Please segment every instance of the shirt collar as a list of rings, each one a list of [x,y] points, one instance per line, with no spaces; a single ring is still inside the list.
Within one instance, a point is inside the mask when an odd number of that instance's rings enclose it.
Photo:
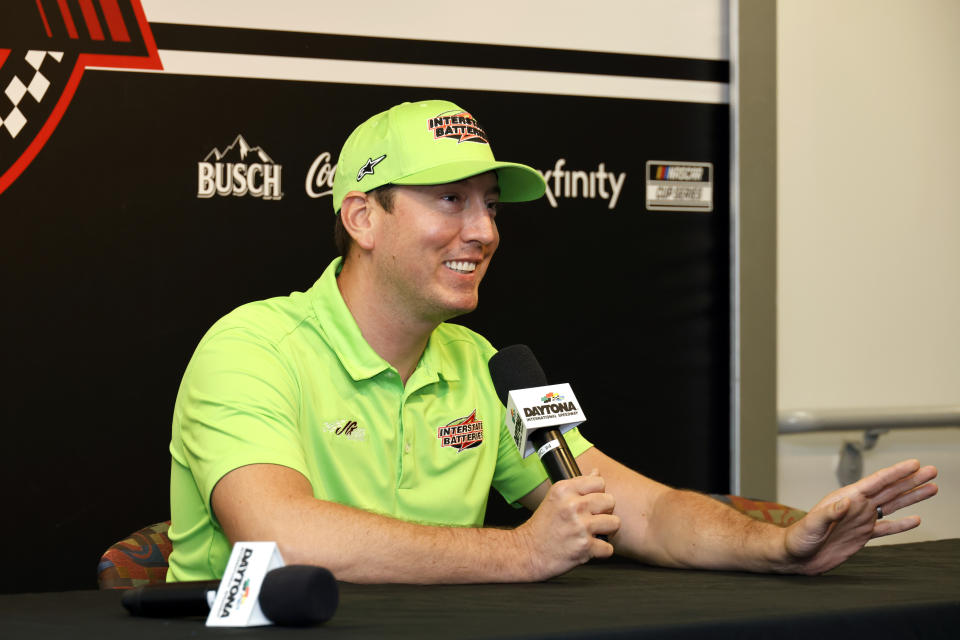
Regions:
[[[329,345],[337,355],[342,365],[355,381],[371,378],[391,368],[390,364],[374,351],[363,337],[354,318],[342,297],[337,284],[337,275],[343,267],[343,257],[337,257],[328,266],[309,292],[321,329]],[[436,329],[431,335],[426,348],[407,386],[412,382],[417,387],[436,382],[441,378],[448,380],[458,380],[459,376],[440,332]]]

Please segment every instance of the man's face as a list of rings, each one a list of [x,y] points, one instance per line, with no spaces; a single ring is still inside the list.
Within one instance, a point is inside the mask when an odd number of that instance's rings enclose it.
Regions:
[[[379,278],[388,285],[385,292],[397,312],[406,311],[410,321],[440,322],[472,310],[477,306],[479,284],[499,243],[499,235],[495,221],[499,192],[496,175],[491,172],[453,183],[425,186],[396,186],[391,213],[380,212],[374,256]]]

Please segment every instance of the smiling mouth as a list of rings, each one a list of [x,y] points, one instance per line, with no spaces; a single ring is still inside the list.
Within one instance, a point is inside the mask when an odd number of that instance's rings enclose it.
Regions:
[[[478,263],[466,261],[445,261],[443,264],[448,268],[456,272],[466,274],[474,272]]]

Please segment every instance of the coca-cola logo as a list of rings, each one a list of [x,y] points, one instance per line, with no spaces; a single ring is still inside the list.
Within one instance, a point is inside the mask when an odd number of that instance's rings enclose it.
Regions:
[[[336,164],[331,164],[332,157],[330,152],[324,151],[315,158],[307,173],[305,181],[305,189],[308,196],[312,198],[319,198],[325,196],[331,195],[337,166]]]

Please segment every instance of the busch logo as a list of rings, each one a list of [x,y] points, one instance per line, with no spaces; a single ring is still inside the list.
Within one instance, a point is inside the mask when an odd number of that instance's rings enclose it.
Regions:
[[[307,195],[312,198],[317,198],[328,195],[331,195],[335,177],[335,173],[337,168],[336,164],[331,165],[331,155],[329,151],[324,151],[317,156],[311,165],[306,176],[305,185]]]
[[[258,147],[251,147],[241,134],[222,152],[215,148],[209,152],[202,162],[198,162],[198,198],[211,198],[214,194],[222,196],[244,196],[248,194],[268,200],[278,200],[282,198],[281,179],[282,165],[276,164],[265,151]]]

